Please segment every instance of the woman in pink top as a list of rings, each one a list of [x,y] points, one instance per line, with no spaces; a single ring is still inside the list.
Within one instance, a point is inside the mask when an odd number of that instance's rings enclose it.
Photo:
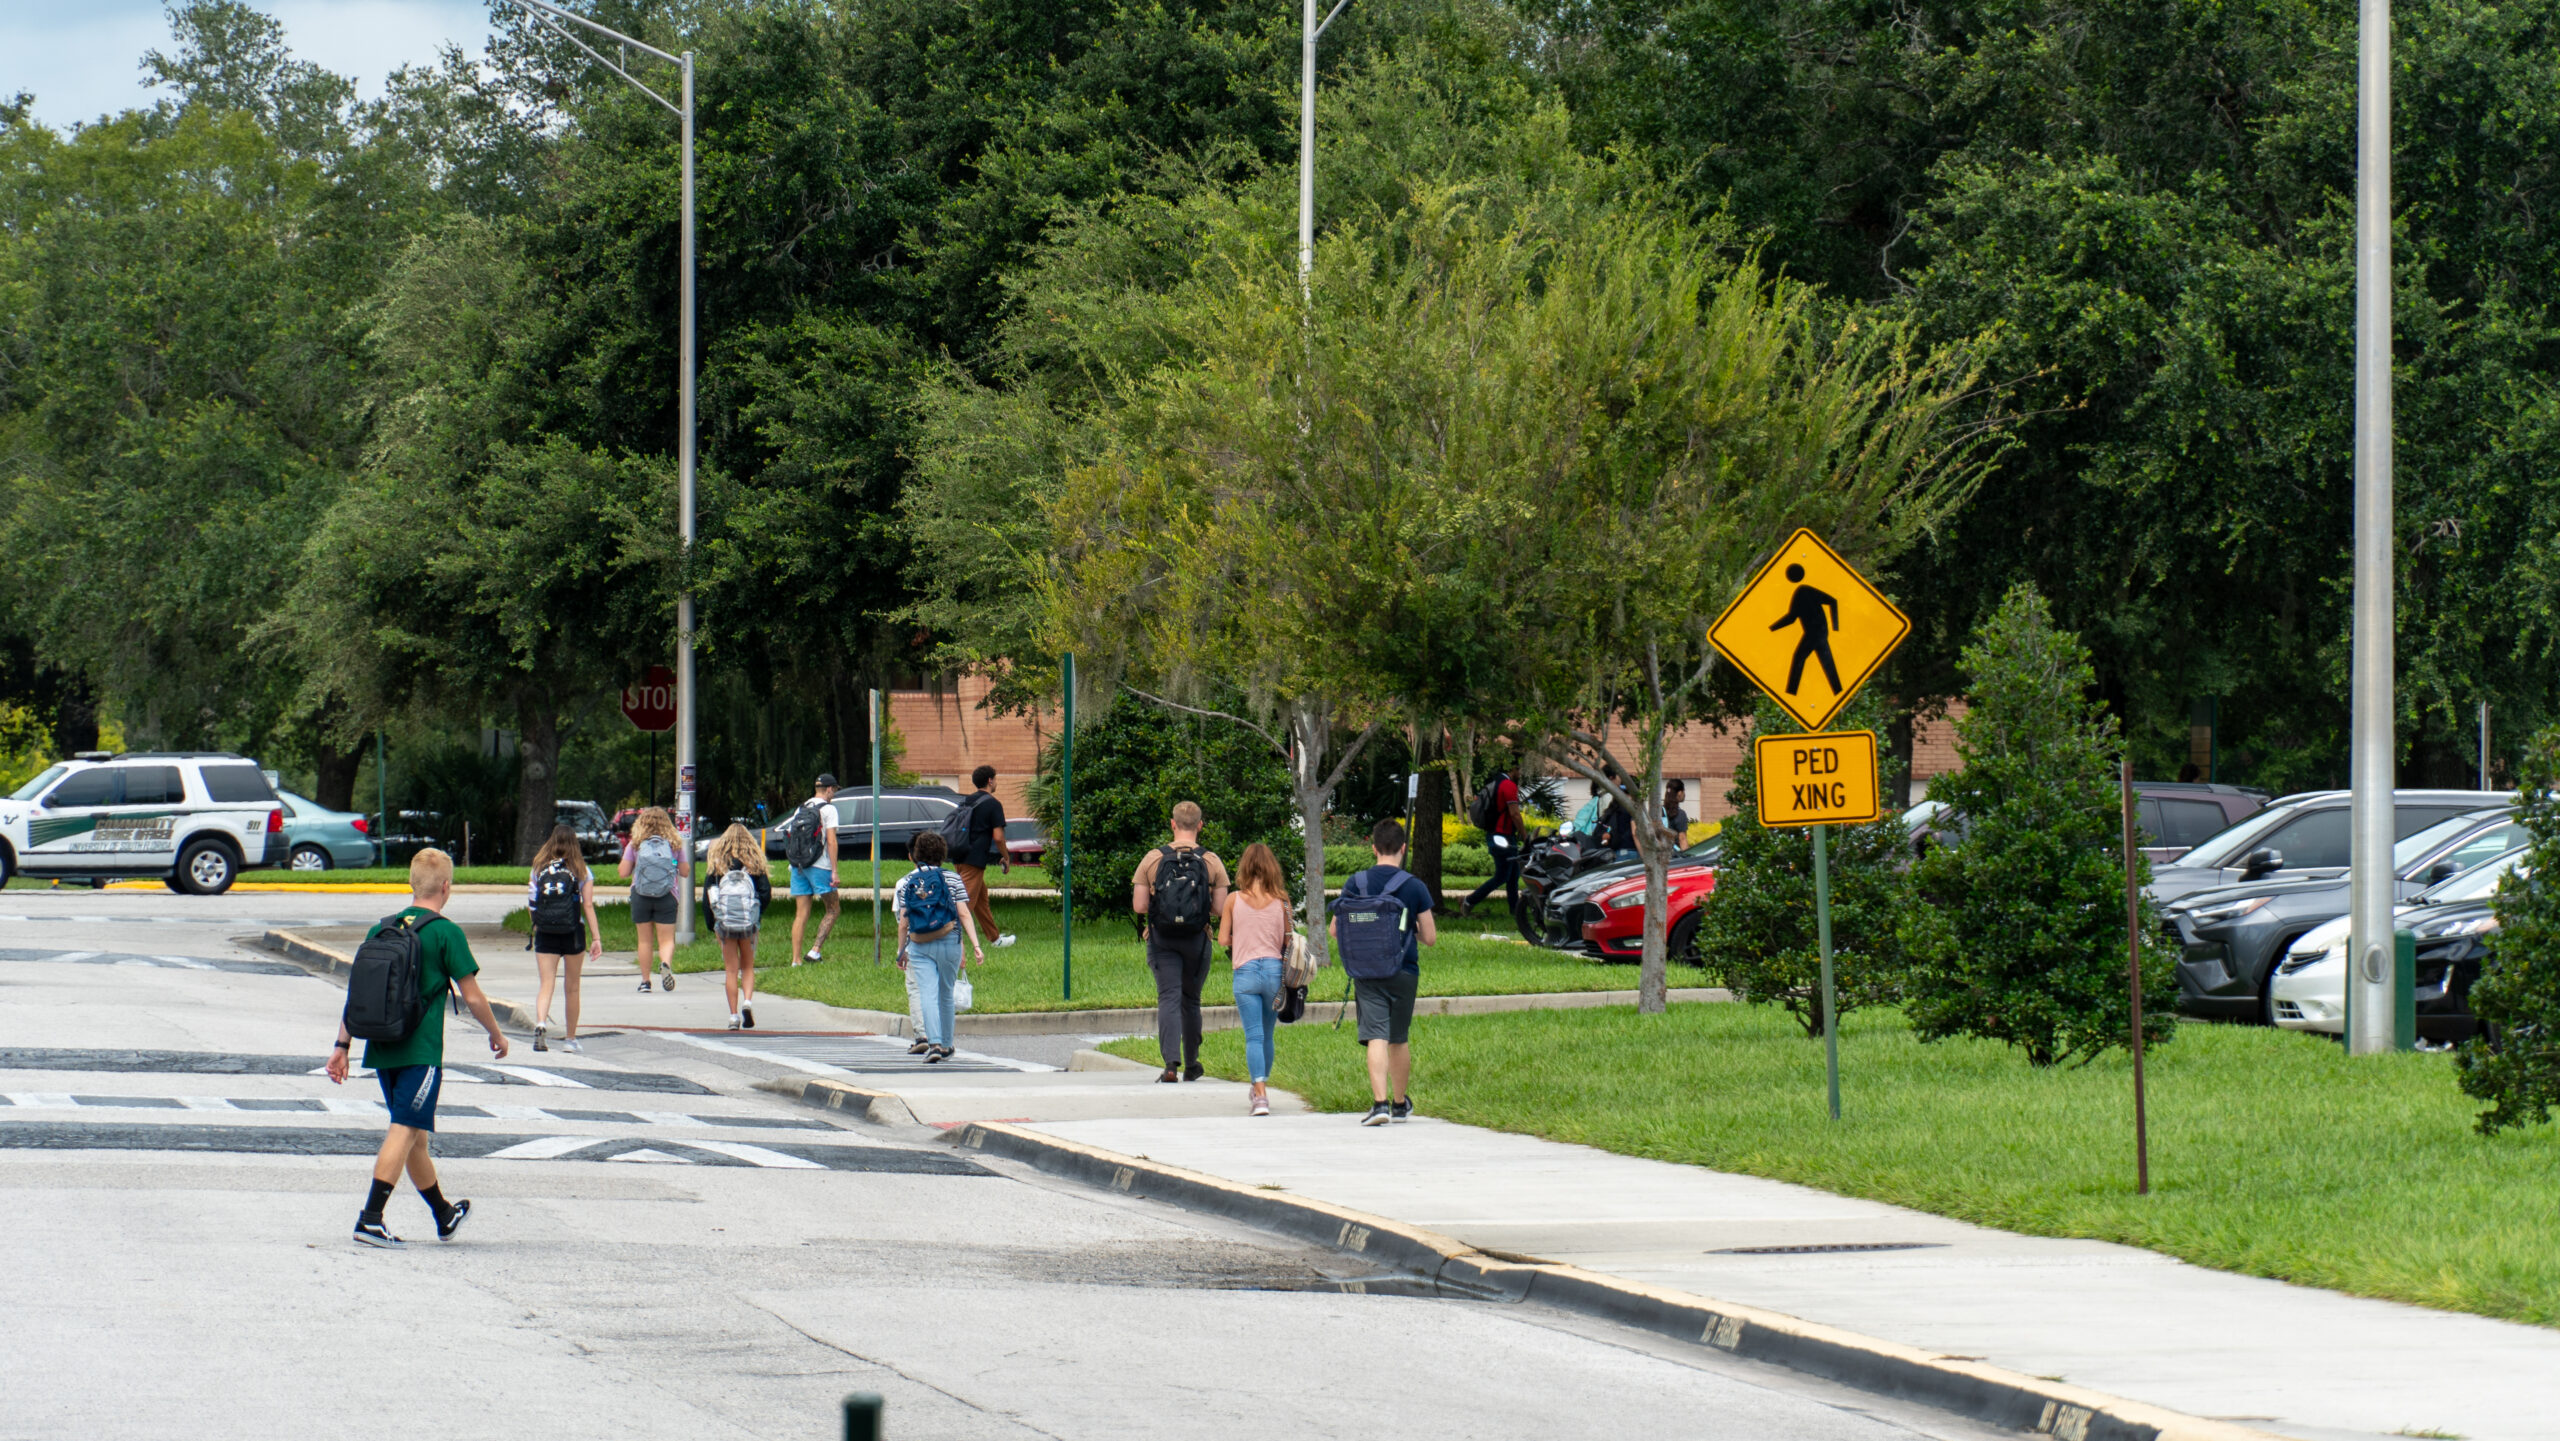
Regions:
[[[1283,990],[1283,964],[1292,918],[1281,870],[1269,846],[1257,842],[1246,847],[1237,870],[1237,888],[1229,894],[1221,916],[1217,944],[1228,948],[1234,969],[1233,988],[1245,1036],[1251,1082],[1250,1115],[1268,1116],[1267,1083],[1271,1069],[1276,1012]]]

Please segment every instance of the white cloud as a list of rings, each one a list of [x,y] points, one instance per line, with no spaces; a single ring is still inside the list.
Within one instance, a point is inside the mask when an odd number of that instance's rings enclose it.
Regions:
[[[26,90],[35,94],[37,118],[59,128],[150,103],[156,94],[143,85],[139,62],[145,50],[170,46],[165,10],[156,0],[93,0],[71,5],[48,0],[0,0],[0,96]],[[294,55],[356,80],[363,95],[377,95],[387,74],[402,64],[427,62],[448,41],[477,54],[489,33],[484,0],[264,0],[263,7],[283,24]]]

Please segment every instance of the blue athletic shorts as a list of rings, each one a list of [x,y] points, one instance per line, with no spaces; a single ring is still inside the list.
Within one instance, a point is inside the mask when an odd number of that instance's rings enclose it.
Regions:
[[[789,895],[796,896],[822,897],[835,891],[832,869],[825,867],[804,867],[792,866],[790,870]]]
[[[440,1066],[414,1065],[379,1071],[377,1075],[392,1124],[430,1132],[435,1131],[435,1114],[443,1072]]]

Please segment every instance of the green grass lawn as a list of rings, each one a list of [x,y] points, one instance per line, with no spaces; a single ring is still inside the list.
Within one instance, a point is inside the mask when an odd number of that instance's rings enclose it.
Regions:
[[[1036,900],[995,902],[1000,923],[1020,938],[1015,946],[989,952],[989,964],[969,970],[980,1012],[1153,1006],[1154,987],[1132,928],[1125,923],[1079,924],[1074,932],[1074,998],[1062,999],[1061,920],[1053,905]],[[848,901],[822,964],[789,968],[792,905],[778,893],[759,933],[758,989],[837,1005],[904,1012],[904,980],[892,964],[873,965],[870,903]],[[1501,994],[1634,988],[1634,967],[1601,965],[1512,941],[1479,939],[1495,928],[1489,918],[1444,931],[1442,942],[1425,954],[1424,994]],[[627,903],[607,903],[597,908],[608,951],[629,951],[636,943]],[[679,972],[717,971],[720,959],[706,929],[694,945],[677,950]],[[1212,1004],[1232,1003],[1231,974],[1222,957],[1212,968],[1203,999]],[[1318,981],[1319,996],[1338,993],[1341,972],[1333,968]],[[506,919],[508,928],[524,932],[530,923],[520,909]],[[895,921],[882,906],[888,941],[894,943]]]
[[[2134,1194],[2130,1061],[2118,1053],[2083,1069],[2038,1074],[2009,1048],[1978,1042],[1917,1043],[1897,1012],[1855,1012],[1842,1030],[1843,1122],[1826,1121],[1822,1051],[1783,1016],[1755,1006],[1685,1004],[1658,1018],[1619,1008],[1417,1020],[1415,1094],[1425,1114],[1629,1154],[1781,1179],[2017,1231],[2142,1245],[2202,1265],[2389,1299],[2542,1324],[2560,1324],[2560,1239],[2549,1222],[2560,1191],[2560,1137],[2550,1126],[2485,1140],[2469,1129],[2478,1105],[2456,1091],[2449,1056],[2408,1054],[2351,1060],[2330,1040],[2250,1027],[2192,1023],[2148,1056],[2153,1196]],[[1273,1081],[1328,1111],[1366,1110],[1369,1100],[1359,1047],[1343,1032],[1305,1024],[1280,1029]],[[1211,1034],[1203,1061],[1220,1077],[1244,1079],[1240,1033]],[[1152,1063],[1152,1040],[1110,1047]]]

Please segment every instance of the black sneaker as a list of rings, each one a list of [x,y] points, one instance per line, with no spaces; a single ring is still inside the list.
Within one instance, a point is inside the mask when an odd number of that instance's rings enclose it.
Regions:
[[[449,1215],[437,1221],[436,1229],[439,1240],[449,1241],[459,1232],[470,1213],[472,1202],[467,1199],[454,1202]]]
[[[741,1007],[740,1016],[745,1029],[754,1029],[755,1023],[751,1005],[745,1005]]]
[[[1203,1078],[1205,1074],[1205,1068],[1196,1060],[1187,1064],[1183,1073],[1183,1079],[1188,1082],[1195,1082]]]
[[[914,1042],[908,1050],[908,1055],[924,1055],[933,1049],[933,1043],[926,1039],[919,1039]]]
[[[1393,1122],[1400,1123],[1409,1121],[1413,1113],[1413,1104],[1409,1098],[1392,1102],[1390,1106],[1390,1118]]]
[[[652,993],[653,987],[651,978],[643,973],[638,983],[637,990],[641,993]]]
[[[353,1239],[357,1243],[374,1247],[395,1249],[403,1247],[405,1243],[398,1237],[389,1233],[381,1220],[360,1217],[354,1228]]]
[[[1389,1102],[1379,1101],[1374,1103],[1361,1123],[1365,1126],[1378,1126],[1387,1124],[1393,1118]]]

